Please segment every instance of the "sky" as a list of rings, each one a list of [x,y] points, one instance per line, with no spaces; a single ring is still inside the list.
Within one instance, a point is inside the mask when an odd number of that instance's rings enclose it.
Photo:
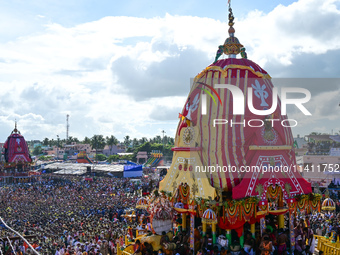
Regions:
[[[186,101],[191,79],[213,62],[217,47],[225,41],[228,28],[227,22],[228,10],[226,0],[205,1],[197,0],[166,1],[160,0],[128,0],[124,1],[108,0],[29,0],[0,0],[0,102],[0,142],[4,142],[14,127],[14,121],[18,120],[18,128],[27,140],[41,140],[46,137],[53,139],[66,137],[66,114],[70,115],[70,136],[82,139],[86,136],[91,137],[95,134],[114,135],[121,141],[125,135],[138,138],[160,136],[163,129],[166,135],[174,137],[178,121],[178,114]],[[313,131],[325,133],[340,131],[339,111],[340,83],[336,78],[340,78],[340,6],[340,0],[285,0],[261,1],[232,0],[235,23],[236,35],[247,50],[248,58],[257,63],[274,78],[320,78],[303,86],[311,91],[313,99],[305,106],[313,113],[311,117],[301,115],[296,109],[287,110],[289,117],[297,119],[300,125],[292,130],[294,134],[306,135]]]

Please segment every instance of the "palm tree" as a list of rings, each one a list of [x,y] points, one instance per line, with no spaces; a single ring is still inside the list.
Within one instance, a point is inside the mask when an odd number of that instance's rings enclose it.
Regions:
[[[131,141],[129,136],[128,135],[124,137],[124,143],[126,149],[130,144]]]
[[[109,138],[107,135],[106,139],[106,143],[110,148],[110,155],[112,155],[112,150],[113,146],[118,144],[119,142],[117,138],[115,136],[111,135]]]
[[[87,137],[86,136],[82,142],[84,144],[91,144],[91,139]]]
[[[44,138],[43,143],[44,146],[48,146],[49,144],[49,139],[48,138]]]
[[[155,138],[155,142],[158,143],[162,143],[162,140],[161,136],[157,135]]]
[[[104,148],[106,143],[105,144],[105,140],[103,136],[104,135],[94,135],[91,139],[91,145],[92,149],[95,149],[96,153],[95,158],[97,158],[97,153],[98,149],[102,149]]]
[[[133,149],[134,148],[136,148],[139,144],[139,143],[138,139],[134,138],[132,142]]]
[[[71,144],[73,141],[73,137],[71,136],[69,136],[67,141],[66,142],[67,144]]]
[[[149,140],[145,137],[142,137],[139,141],[140,144],[143,144]]]
[[[54,139],[50,139],[52,140],[49,140],[48,144],[51,148],[54,144],[55,146],[55,142]]]

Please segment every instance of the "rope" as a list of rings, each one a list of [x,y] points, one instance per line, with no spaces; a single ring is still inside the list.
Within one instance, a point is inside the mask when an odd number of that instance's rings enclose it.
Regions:
[[[15,251],[9,238],[8,237],[7,235],[7,239],[12,250],[15,255]]]
[[[0,249],[0,254],[3,255],[2,248],[1,246]],[[5,243],[3,239],[1,239],[3,242],[3,246]]]
[[[0,220],[4,225],[6,227],[19,236],[19,237],[25,241],[35,254],[40,255],[32,246],[22,235],[13,229],[8,226],[2,218],[1,216],[0,219]]]

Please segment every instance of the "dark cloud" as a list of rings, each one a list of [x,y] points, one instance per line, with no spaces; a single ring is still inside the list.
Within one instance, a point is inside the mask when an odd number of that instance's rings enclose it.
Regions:
[[[311,93],[312,96],[314,96],[324,92],[332,91],[336,90],[340,88],[340,78],[273,78],[272,81],[275,87],[281,88],[284,87],[295,87],[308,89]],[[293,94],[288,98],[295,98]],[[295,97],[299,99],[299,96]]]
[[[272,59],[265,65],[266,69],[273,78],[273,85],[279,87],[302,87],[310,90],[313,96],[324,92],[336,90],[340,87],[340,65],[338,64],[340,56],[340,50],[331,50],[324,54],[298,54],[291,59],[292,64],[288,66],[279,63],[279,62]]]
[[[190,48],[182,50],[176,47],[168,46],[172,55],[161,62],[154,62],[149,65],[146,70],[140,68],[141,63],[134,59],[129,57],[123,57],[113,62],[111,68],[112,72],[118,79],[118,83],[123,86],[127,93],[132,96],[135,100],[144,100],[155,97],[181,96],[188,95],[190,84],[190,78],[195,76],[202,70],[212,62],[203,51]],[[163,44],[156,44],[153,49],[155,50],[168,48]]]
[[[279,63],[276,59],[270,59],[268,63],[266,63],[265,68],[271,75],[272,77],[291,78],[340,78],[340,65],[338,64],[340,56],[340,50],[330,50],[326,52],[328,53],[320,54],[306,53],[296,54],[291,60],[292,64],[287,66]]]

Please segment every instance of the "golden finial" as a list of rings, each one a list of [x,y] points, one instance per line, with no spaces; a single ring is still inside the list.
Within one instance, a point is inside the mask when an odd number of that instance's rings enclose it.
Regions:
[[[228,55],[229,55],[230,58],[236,58],[236,55],[240,53],[243,46],[239,41],[234,35],[235,33],[234,24],[234,17],[230,2],[229,0],[229,11],[228,20],[229,30],[228,28],[229,37],[225,40],[224,47],[224,53]]]
[[[214,63],[216,63],[221,55],[224,53],[224,54],[229,55],[229,58],[236,58],[237,54],[241,53],[242,57],[243,58],[247,58],[247,56],[245,52],[245,48],[243,46],[239,41],[237,37],[234,36],[235,32],[234,25],[234,17],[231,6],[230,0],[228,0],[229,13],[228,18],[228,23],[229,27],[228,32],[229,36],[225,41],[223,45],[220,45],[218,51],[217,51]]]
[[[17,128],[17,121],[15,118],[15,127],[13,131],[12,130],[12,134],[14,133],[18,134],[17,133],[21,134],[20,133]]]

